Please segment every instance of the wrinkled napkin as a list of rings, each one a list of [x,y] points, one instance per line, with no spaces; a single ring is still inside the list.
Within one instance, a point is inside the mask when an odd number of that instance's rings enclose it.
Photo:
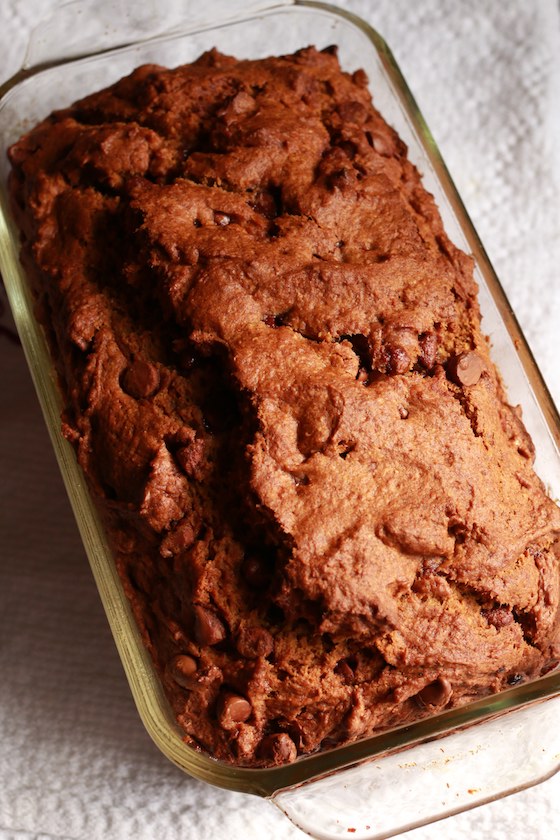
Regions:
[[[66,838],[85,840],[261,840],[295,840],[304,836],[273,805],[257,798],[224,791],[188,778],[157,751],[139,720],[105,619],[58,472],[20,347],[8,333],[9,317],[5,312],[0,324],[0,840]],[[555,0],[511,0],[507,3],[489,3],[484,0],[424,0],[417,4],[406,0],[338,0],[340,5],[364,17],[386,37],[414,92],[523,327],[554,398],[560,404],[557,319],[560,312],[560,14]],[[560,776],[527,791],[405,835],[409,840],[507,840],[560,837]],[[53,0],[4,0],[0,33],[0,81],[16,70],[23,56],[27,33],[41,14],[54,6]],[[271,43],[271,53],[282,48]]]

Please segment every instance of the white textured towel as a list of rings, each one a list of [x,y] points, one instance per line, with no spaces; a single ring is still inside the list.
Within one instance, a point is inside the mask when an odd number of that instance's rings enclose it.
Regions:
[[[80,543],[19,347],[0,333],[0,840],[63,837],[84,840],[261,840],[295,840],[304,836],[266,801],[215,789],[185,776],[160,754],[145,733],[135,710]],[[560,404],[559,340],[556,322],[560,309],[560,14],[555,0],[492,2],[485,0],[339,0],[339,4],[369,20],[388,40],[425,115],[525,331],[556,402]],[[406,835],[409,840],[526,840],[552,840],[560,835],[560,776],[527,791]],[[0,36],[0,80],[10,75],[21,61],[27,32],[39,13],[54,6],[53,0],[3,0]],[[271,53],[282,46],[270,44]]]

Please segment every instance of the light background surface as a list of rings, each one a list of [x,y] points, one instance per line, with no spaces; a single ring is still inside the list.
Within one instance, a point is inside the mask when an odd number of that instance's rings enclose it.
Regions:
[[[50,448],[20,349],[0,334],[0,840],[70,838],[89,840],[261,840],[296,840],[304,837],[272,805],[259,799],[222,791],[188,778],[168,762],[151,743],[138,718],[97,595]],[[417,99],[516,312],[556,402],[560,405],[559,324],[560,298],[560,13],[555,0],[419,0],[339,0],[338,4],[357,13],[374,25],[389,43]],[[504,800],[404,835],[409,840],[552,840],[560,836],[560,776]],[[8,77],[21,63],[29,28],[54,5],[53,0],[3,0],[0,18],[0,81]],[[270,44],[270,52],[281,51],[281,45]]]

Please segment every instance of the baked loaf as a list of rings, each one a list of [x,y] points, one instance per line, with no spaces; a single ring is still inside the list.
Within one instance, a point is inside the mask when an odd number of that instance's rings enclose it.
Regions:
[[[53,350],[65,404],[63,424],[105,519],[126,592],[186,740],[220,759],[252,766],[279,764],[495,692],[553,668],[559,656],[558,510],[532,469],[533,448],[516,408],[509,407],[482,333],[472,261],[451,243],[403,143],[372,106],[364,72],[342,73],[334,50],[308,48],[289,56],[242,62],[212,51],[177,70],[145,65],[114,85],[48,117],[10,149],[12,206],[22,232],[22,255]]]

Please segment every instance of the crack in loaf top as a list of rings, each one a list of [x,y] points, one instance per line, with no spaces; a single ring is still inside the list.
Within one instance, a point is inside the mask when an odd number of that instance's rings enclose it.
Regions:
[[[290,56],[243,62],[210,51],[193,64],[172,70],[146,65],[111,87],[53,115],[12,150],[14,195],[30,197],[35,213],[19,215],[36,264],[65,288],[64,334],[81,353],[96,349],[97,362],[86,367],[88,421],[67,417],[83,463],[100,486],[138,512],[163,539],[162,557],[191,551],[188,589],[197,607],[194,632],[212,648],[244,625],[242,599],[230,584],[247,544],[263,543],[277,552],[277,566],[263,601],[281,611],[284,629],[263,609],[262,659],[280,658],[282,633],[302,619],[330,641],[306,663],[316,688],[305,688],[292,663],[307,650],[307,641],[281,667],[295,679],[281,694],[278,672],[266,671],[268,712],[290,719],[321,700],[326,683],[336,699],[322,724],[297,724],[305,749],[317,746],[334,719],[346,721],[342,738],[370,731],[381,715],[372,704],[371,674],[350,690],[344,667],[328,678],[315,674],[334,645],[371,645],[387,668],[376,697],[398,705],[445,669],[444,702],[461,673],[457,698],[481,691],[524,661],[527,673],[550,658],[559,597],[552,546],[560,517],[532,469],[532,446],[516,412],[508,406],[482,334],[471,260],[450,242],[401,140],[373,108],[364,72],[341,73],[335,53],[308,48]],[[214,534],[212,561],[222,578],[211,581],[194,554],[193,540],[209,543]],[[221,414],[233,391],[234,435],[210,409],[218,402]],[[189,648],[180,680],[191,686],[199,648]],[[188,353],[208,374],[203,383],[176,361]],[[222,728],[245,732],[250,723],[232,720],[228,703]],[[74,382],[74,368],[61,359],[62,377]],[[236,700],[236,715],[252,712]]]

